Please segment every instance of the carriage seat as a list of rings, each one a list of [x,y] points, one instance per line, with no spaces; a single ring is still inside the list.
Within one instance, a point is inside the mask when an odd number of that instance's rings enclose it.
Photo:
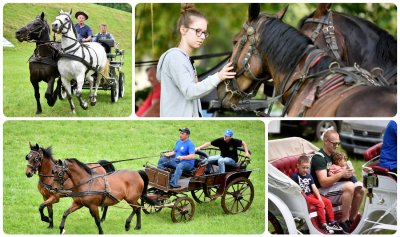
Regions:
[[[297,161],[299,157],[300,156],[290,156],[288,157],[287,157],[271,162],[271,164],[289,177],[292,178],[293,174],[297,172],[298,171],[297,166]],[[315,206],[312,206],[307,203],[309,212],[310,213],[316,212],[316,210]],[[303,196],[305,196],[304,192],[303,194],[302,192]]]
[[[382,145],[382,143],[379,143],[371,147],[364,151],[363,155],[365,161],[369,161],[376,157],[380,156]],[[374,173],[380,175],[393,177],[387,172],[390,172],[388,168],[383,167],[379,166],[379,161],[378,163],[374,163],[368,166],[369,167],[373,169]]]

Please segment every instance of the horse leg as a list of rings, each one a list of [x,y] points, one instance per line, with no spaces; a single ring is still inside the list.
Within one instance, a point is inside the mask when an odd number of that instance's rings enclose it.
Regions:
[[[67,80],[63,78],[61,78],[63,86],[67,94],[67,96],[70,106],[72,113],[74,114],[76,113],[75,106],[72,100],[71,90],[71,86],[70,81]]]
[[[60,234],[63,234],[64,230],[65,222],[68,215],[81,208],[82,206],[82,205],[75,202],[74,201],[70,208],[65,211],[63,215],[62,220],[59,227],[60,229]]]
[[[105,221],[108,208],[108,206],[105,206],[102,213],[101,222],[104,222]]]
[[[84,79],[83,76],[80,76],[76,78],[77,84],[77,88],[76,95],[78,98],[80,102],[80,105],[85,111],[88,107],[87,103],[82,97],[82,88],[84,83]]]
[[[42,112],[42,110],[40,100],[39,83],[40,82],[31,80],[31,83],[34,88],[34,94],[36,101],[37,107],[36,114],[41,114]]]
[[[95,222],[97,226],[99,233],[100,234],[104,234],[104,233],[101,226],[101,221],[99,217],[99,215],[98,206],[92,205],[89,207],[88,207],[92,216],[95,220]]]
[[[94,106],[96,104],[97,100],[97,93],[101,79],[102,75],[101,77],[101,73],[96,73],[98,74],[97,77],[93,78],[95,79],[95,85],[94,94],[92,100],[92,105]]]
[[[131,221],[134,215],[136,214],[137,220],[135,228],[135,230],[140,230],[141,228],[141,209],[135,206],[138,204],[131,204],[132,207],[132,211],[128,218],[126,220],[125,228],[127,232],[128,230],[129,232],[130,228]]]
[[[90,88],[90,95],[89,95],[91,103],[91,106],[94,106],[96,103],[96,99],[94,98],[93,91],[93,85],[94,81],[92,76],[90,76],[86,78],[89,82]]]
[[[47,81],[48,85],[45,95],[46,100],[47,98],[47,104],[51,107],[53,107],[56,101],[53,96],[53,92],[55,79],[53,78],[51,78],[48,82]]]

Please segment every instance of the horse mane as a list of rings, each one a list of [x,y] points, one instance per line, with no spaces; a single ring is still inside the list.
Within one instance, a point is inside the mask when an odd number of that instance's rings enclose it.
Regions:
[[[53,157],[53,153],[52,148],[50,145],[48,148],[42,148],[44,147],[39,148],[42,150],[44,156],[43,157],[47,158],[54,162],[55,164],[55,161]]]
[[[75,163],[80,167],[85,170],[88,174],[92,175],[92,171],[88,166],[77,159],[75,158],[67,158],[69,159],[65,159],[70,162]]]
[[[275,18],[267,18],[269,19],[261,23],[260,30],[260,40],[258,46],[263,56],[268,55],[268,61],[273,64],[277,71],[281,73],[286,73],[292,70],[303,56],[309,45],[312,45],[312,40],[293,27],[284,23],[280,20]]]

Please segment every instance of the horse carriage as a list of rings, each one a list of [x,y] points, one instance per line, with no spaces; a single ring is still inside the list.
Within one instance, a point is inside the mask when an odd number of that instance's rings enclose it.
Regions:
[[[199,203],[209,202],[221,196],[221,206],[226,214],[235,214],[247,211],[253,202],[254,194],[254,187],[249,178],[252,170],[246,170],[251,158],[244,156],[244,149],[239,150],[237,166],[233,167],[226,166],[226,173],[219,173],[213,172],[216,168],[211,169],[210,174],[205,174],[206,166],[204,159],[219,152],[217,148],[210,148],[203,151],[197,151],[196,164],[194,169],[182,176],[178,183],[182,187],[173,189],[169,187],[170,172],[159,169],[155,166],[148,163],[144,165],[145,170],[136,171],[132,170],[115,170],[113,163],[136,159],[130,159],[110,162],[103,160],[93,163],[85,164],[74,158],[62,160],[55,160],[52,156],[51,148],[44,149],[37,144],[34,146],[30,145],[30,151],[26,158],[27,162],[26,173],[27,177],[32,177],[36,172],[40,176],[38,188],[45,201],[40,205],[39,210],[42,221],[49,223],[49,228],[53,228],[53,212],[52,205],[64,197],[72,197],[73,203],[64,213],[60,226],[60,234],[65,232],[64,226],[68,215],[84,206],[89,208],[99,230],[99,234],[103,233],[101,222],[105,220],[108,207],[125,200],[133,210],[126,220],[125,227],[127,232],[130,228],[132,219],[135,214],[137,218],[135,229],[141,229],[141,210],[147,214],[158,212],[167,207],[172,209],[171,216],[173,222],[184,222],[189,221],[194,217],[195,207],[194,200]],[[99,207],[104,207],[103,213],[100,220]],[[43,211],[47,207],[49,216],[45,215]],[[187,192],[191,193],[193,199],[188,196]]]
[[[112,52],[115,44],[115,40],[111,39],[99,39],[99,43],[103,46],[107,54],[107,57],[110,63],[109,66],[109,72],[108,76],[103,75],[100,80],[99,88],[105,90],[111,90],[111,102],[117,102],[119,98],[123,98],[125,90],[124,91],[125,76],[121,69],[124,64],[124,49],[120,50],[115,47],[114,52]],[[90,89],[90,84],[88,80],[85,80],[82,89]],[[61,92],[60,99],[66,99],[66,92],[63,86]],[[77,88],[77,84],[75,80],[74,80],[71,85],[73,93]]]
[[[300,155],[304,154],[311,156],[319,149],[309,142],[303,139],[294,137],[268,141],[268,148],[268,229],[270,233],[277,234],[318,234],[325,233],[319,226],[315,207],[307,204],[306,200],[301,191],[300,187],[290,178],[297,168],[297,160]],[[396,232],[397,228],[397,175],[378,165],[380,150],[382,144],[377,144],[364,152],[364,160],[367,162],[362,166],[363,180],[363,184],[367,191],[362,213],[358,215],[351,226],[351,234],[375,234],[380,231],[385,231]],[[333,206],[335,219],[339,219],[341,215],[341,211],[340,206]]]
[[[246,170],[251,158],[244,156],[244,150],[240,148],[238,156],[239,160],[236,167],[227,167],[227,172],[223,173],[211,172],[205,175],[206,166],[205,159],[212,155],[220,154],[218,148],[208,148],[196,153],[195,167],[189,172],[184,172],[181,178],[178,182],[179,188],[170,188],[169,182],[172,172],[160,169],[154,165],[149,163],[145,163],[145,171],[149,179],[149,183],[150,187],[147,192],[147,197],[153,200],[153,204],[147,202],[142,199],[142,205],[144,213],[149,214],[159,212],[164,208],[171,208],[171,218],[174,223],[190,221],[193,217],[195,212],[195,203],[193,199],[198,203],[203,203],[211,201],[221,197],[221,206],[226,214],[235,214],[247,211],[251,206],[254,196],[254,188],[249,176],[253,170]],[[190,192],[192,198],[186,193]],[[213,167],[213,172],[218,168]]]

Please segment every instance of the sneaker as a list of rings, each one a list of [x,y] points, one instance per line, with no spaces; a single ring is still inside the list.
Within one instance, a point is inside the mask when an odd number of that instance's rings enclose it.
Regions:
[[[342,228],[343,227],[341,227],[334,221],[330,223],[329,222],[329,227],[333,230],[335,234],[343,234],[344,232]]]
[[[346,234],[350,234],[351,222],[348,220],[341,222],[340,224],[342,228],[344,233]]]
[[[325,231],[325,232],[330,234],[334,234],[334,230],[332,230],[330,226],[329,226],[325,223],[321,225],[321,229]]]

